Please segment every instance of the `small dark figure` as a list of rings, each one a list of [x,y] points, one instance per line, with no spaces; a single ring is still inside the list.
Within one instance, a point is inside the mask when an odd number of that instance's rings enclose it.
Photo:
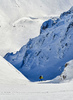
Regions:
[[[63,75],[63,79],[66,79],[66,77],[67,76]]]
[[[41,82],[43,80],[43,76],[41,76],[39,78]]]

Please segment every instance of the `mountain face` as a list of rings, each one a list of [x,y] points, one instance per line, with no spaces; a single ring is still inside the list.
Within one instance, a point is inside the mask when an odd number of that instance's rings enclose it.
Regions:
[[[29,38],[33,38],[39,35],[39,31],[42,23],[47,20],[50,18],[48,17],[55,16],[53,15],[57,16],[61,15],[59,14],[67,10],[72,6],[73,2],[73,0],[35,0],[37,1],[33,0],[0,0],[0,55],[3,56],[8,52],[13,52],[11,51],[15,52],[18,51],[21,47],[29,41]],[[35,33],[34,31],[35,29]]]
[[[52,79],[61,74],[64,69],[64,64],[70,60],[73,59],[73,54],[72,56],[73,48],[73,6],[71,9],[66,12],[62,13],[59,18],[54,17],[54,18],[49,19],[49,20],[44,22],[41,27],[40,31],[40,35],[37,37],[29,40],[29,42],[25,45],[18,51],[14,54],[12,53],[8,53],[3,57],[12,64],[28,78],[29,80],[34,81],[38,81],[40,75],[43,75],[44,79],[44,80],[48,80]]]

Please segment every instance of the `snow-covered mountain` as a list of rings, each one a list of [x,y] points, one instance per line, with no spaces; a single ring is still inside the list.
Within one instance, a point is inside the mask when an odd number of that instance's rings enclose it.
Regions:
[[[0,56],[0,85],[3,84],[12,84],[20,82],[21,83],[22,82],[26,83],[28,81],[17,69],[8,62],[3,58]]]
[[[73,6],[71,9],[66,12],[62,13],[59,18],[53,17],[55,18],[50,19],[42,24],[40,32],[40,35],[37,37],[29,40],[29,42],[20,49],[21,50],[15,53],[17,54],[10,53],[6,54],[4,58],[10,62],[12,64],[28,78],[29,80],[34,81],[38,81],[40,75],[43,75],[44,79],[45,80],[52,79],[61,74],[64,69],[64,64],[69,61],[73,59],[73,54],[72,56],[73,48],[73,17]]]
[[[47,17],[53,16],[57,16],[64,11],[69,9],[73,4],[73,1],[71,0],[36,0],[38,1],[32,0],[0,0],[0,55],[4,56],[7,52],[11,52],[11,51],[15,52],[21,48],[24,44],[26,44],[30,37],[31,38],[32,38],[38,35],[39,35],[40,27],[43,22],[49,18]]]

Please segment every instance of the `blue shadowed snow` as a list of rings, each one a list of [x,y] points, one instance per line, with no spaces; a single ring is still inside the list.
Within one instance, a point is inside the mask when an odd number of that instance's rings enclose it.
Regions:
[[[73,54],[72,56],[73,50],[73,14],[72,7],[70,10],[62,14],[61,14],[60,18],[54,19],[50,19],[42,24],[40,33],[41,33],[38,37],[31,39],[30,39],[28,43],[20,49],[21,50],[15,53],[17,54],[10,53],[6,54],[4,58],[12,64],[20,71],[31,81],[39,81],[39,76],[42,75],[43,75],[44,79],[42,80],[50,80],[54,78],[62,73],[64,69],[64,64],[70,60],[73,59]]]

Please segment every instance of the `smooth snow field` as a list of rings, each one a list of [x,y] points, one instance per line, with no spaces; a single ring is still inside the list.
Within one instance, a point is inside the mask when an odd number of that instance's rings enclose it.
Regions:
[[[0,100],[73,100],[73,81],[68,83],[64,83],[56,84],[52,83],[54,84],[46,82],[44,82],[32,83],[24,81],[21,83],[21,80],[19,83],[11,84],[0,84]]]

